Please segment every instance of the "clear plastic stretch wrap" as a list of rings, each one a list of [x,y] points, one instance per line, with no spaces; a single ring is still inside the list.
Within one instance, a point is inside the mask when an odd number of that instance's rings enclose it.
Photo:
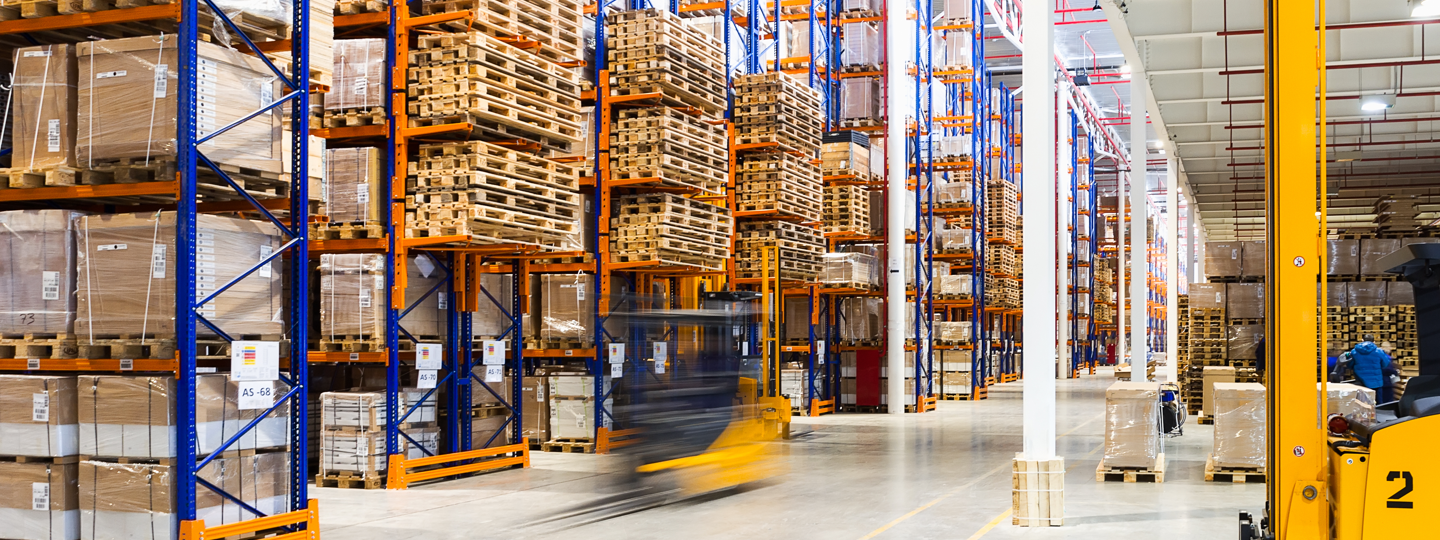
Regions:
[[[1161,448],[1157,419],[1159,403],[1159,389],[1157,383],[1133,382],[1116,382],[1106,390],[1106,434],[1104,458],[1102,464],[1106,467],[1131,467],[1152,469]]]
[[[77,263],[77,310],[75,330],[82,344],[94,339],[119,335],[169,336],[175,333],[176,213],[167,212],[82,216],[76,221]],[[206,296],[246,272],[281,248],[280,230],[270,223],[201,214],[196,218],[196,294]],[[283,333],[283,272],[279,271],[280,263],[273,259],[197,309],[198,313],[231,335]],[[199,335],[212,335],[205,325],[196,325]]]
[[[808,20],[788,23],[789,32],[787,42],[789,48],[782,56],[787,58],[794,57],[811,57],[810,24]],[[817,68],[826,67],[828,58],[823,54],[815,56],[814,61]],[[820,51],[826,50],[826,45],[823,41],[815,44],[815,50]],[[827,38],[820,37],[821,41]]]
[[[859,284],[863,286],[878,286],[880,269],[878,260],[875,256],[867,253],[828,253],[823,256],[824,266],[821,276],[821,283],[848,284]]]
[[[0,213],[0,272],[0,334],[73,333],[76,307],[76,296],[74,219],[83,214],[66,210],[15,210]]]
[[[437,339],[445,335],[446,315],[448,311],[448,289],[442,283],[446,278],[444,270],[440,269],[438,263],[428,255],[422,253],[411,256],[407,261],[405,298],[406,308],[410,310],[400,321],[400,325],[409,335],[419,339]]]
[[[320,283],[320,331],[322,336],[328,339],[335,339],[351,336],[383,336],[385,331],[385,320],[387,311],[385,256],[376,254],[322,254],[319,263]]]
[[[1259,319],[1265,317],[1265,285],[1261,283],[1230,283],[1225,285],[1226,293],[1226,315],[1228,319]]]
[[[946,182],[937,184],[935,195],[937,203],[941,205],[953,205],[970,204],[973,202],[972,183],[967,180],[952,180]]]
[[[1327,275],[1354,275],[1359,274],[1360,250],[1360,239],[1329,239],[1327,246]]]
[[[1257,358],[1257,351],[1259,340],[1264,336],[1264,325],[1231,325],[1226,328],[1227,336],[1227,359],[1232,360],[1253,360]]]
[[[845,298],[841,300],[840,320],[841,339],[849,341],[871,341],[880,339],[883,317],[882,308],[883,301],[878,298]]]
[[[384,179],[383,152],[378,148],[370,147],[326,149],[324,187],[322,199],[325,203],[326,213],[331,222],[351,222],[378,221],[384,219],[384,205],[388,199],[386,195],[388,184]]]
[[[786,298],[785,302],[783,339],[788,341],[809,340],[810,336],[810,298]],[[823,338],[823,328],[817,328],[818,337]]]
[[[481,291],[479,295],[477,308],[472,317],[472,333],[475,338],[495,338],[505,333],[512,324],[507,316],[514,308],[511,301],[513,294],[512,275],[484,273],[480,277]]]
[[[937,155],[940,159],[947,161],[951,159],[969,156],[971,152],[971,141],[969,135],[941,135],[936,139]]]
[[[840,80],[841,108],[841,118],[845,120],[866,119],[877,119],[880,115],[880,93],[877,81],[874,77],[853,77]],[[872,157],[872,171],[876,160]],[[872,150],[876,144],[872,139]]]
[[[174,376],[134,376],[82,375],[77,378],[79,441],[79,454],[87,456],[157,459],[175,457],[177,453],[175,400],[177,395]],[[195,396],[197,453],[203,455],[213,452],[257,417],[262,410],[240,410],[238,401],[239,385],[224,374],[197,375]],[[289,407],[277,408],[226,450],[242,450],[287,446]],[[273,386],[275,396],[285,395],[291,388],[282,382],[274,381]]]
[[[941,295],[972,295],[974,276],[968,274],[946,275],[937,276],[935,292]]]
[[[90,167],[117,160],[134,160],[148,164],[173,158],[176,154],[179,79],[178,35],[169,34],[80,43],[77,47],[79,70],[76,159],[79,166]],[[209,75],[197,82],[197,135],[202,137],[249,116],[284,95],[279,81],[260,58],[202,41],[197,45],[200,69]],[[282,159],[288,151],[282,138],[282,118],[277,107],[246,121],[200,146],[200,150],[215,163],[275,173],[282,172]]]
[[[968,228],[946,228],[937,231],[939,238],[940,249],[943,251],[973,250],[974,239],[973,230]]]
[[[1266,465],[1266,418],[1265,387],[1257,383],[1222,383],[1215,386],[1211,397],[1214,401],[1214,450],[1212,457],[1216,466],[1234,468],[1260,468]]]
[[[973,62],[973,39],[969,39],[970,31],[951,31],[945,41],[943,66],[950,67],[971,66]]]
[[[4,537],[15,540],[79,540],[80,534],[78,463],[63,464],[40,462],[8,462],[0,462],[0,524],[4,525]]]
[[[1415,301],[1413,285],[1407,281],[1386,282],[1385,304],[1391,306],[1415,305]]]
[[[842,31],[844,36],[841,54],[841,64],[847,66],[880,66],[880,33],[876,24],[868,22],[854,22],[842,24]]]
[[[934,323],[938,341],[950,343],[959,342],[969,342],[971,338],[972,323],[968,321],[940,321]]]
[[[1327,414],[1339,414],[1358,422],[1369,424],[1375,422],[1375,414],[1376,398],[1374,390],[1357,385],[1344,383],[1333,383],[1325,385],[1327,396]]]
[[[385,61],[387,57],[385,39],[356,39],[334,40],[334,82],[331,92],[325,95],[325,110],[384,107]]]
[[[15,51],[11,101],[13,155],[12,162],[15,169],[34,169],[75,165],[77,68],[73,45],[61,44],[21,48]]]
[[[78,465],[81,538],[99,540],[174,540],[178,525],[175,504],[175,471],[170,465],[148,464],[120,464],[85,460]],[[246,456],[217,458],[200,471],[198,476],[266,515],[284,512],[288,505],[289,454],[285,451]],[[211,525],[238,523],[256,517],[238,503],[207,489],[196,491],[196,517]]]
[[[593,310],[594,301],[591,295],[591,276],[584,274],[542,274],[541,283],[543,290],[540,298],[542,305],[539,333],[539,338],[544,341],[562,341],[587,343],[593,341],[591,330],[594,320]]]
[[[38,375],[7,375],[0,375],[0,455],[15,456],[58,457],[76,455],[78,451],[78,431],[76,378],[72,376]]]
[[[971,17],[972,3],[973,0],[945,0],[944,5],[944,15],[947,19],[954,20],[967,20]]]
[[[213,0],[214,5],[228,16],[232,17],[236,14],[255,16],[277,22],[287,22],[291,19],[293,6],[292,2],[285,0]],[[224,25],[218,19],[215,26]]]
[[[1389,269],[1380,267],[1379,262],[1381,258],[1400,249],[1403,244],[1402,239],[1386,238],[1365,238],[1360,240],[1360,256],[1359,273],[1365,275],[1377,275],[1382,274]]]

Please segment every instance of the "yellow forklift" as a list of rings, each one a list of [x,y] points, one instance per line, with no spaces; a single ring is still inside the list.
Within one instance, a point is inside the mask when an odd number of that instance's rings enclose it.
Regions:
[[[1319,344],[1324,331],[1315,287],[1325,283],[1327,177],[1324,166],[1317,167],[1317,139],[1321,165],[1326,161],[1325,136],[1317,136],[1317,109],[1321,134],[1325,127],[1325,3],[1308,0],[1267,0],[1265,13],[1266,69],[1265,140],[1267,249],[1266,309],[1267,385],[1267,503],[1259,523],[1247,511],[1240,514],[1239,535],[1242,540],[1380,540],[1438,538],[1432,512],[1440,507],[1440,453],[1440,332],[1431,326],[1440,314],[1440,244],[1413,244],[1381,260],[1382,265],[1414,285],[1420,375],[1408,380],[1403,400],[1377,406],[1375,420],[1326,416],[1325,364]]]

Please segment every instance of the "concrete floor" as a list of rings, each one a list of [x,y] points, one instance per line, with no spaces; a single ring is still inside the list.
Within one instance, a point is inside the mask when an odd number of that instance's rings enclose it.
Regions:
[[[1096,483],[1094,472],[1103,449],[1105,388],[1114,381],[1107,369],[1098,375],[1058,382],[1058,448],[1067,461],[1065,526],[1031,530],[1010,525],[1010,462],[1022,445],[1019,383],[993,387],[989,401],[940,403],[938,414],[900,416],[848,414],[796,419],[793,431],[808,432],[780,445],[789,473],[759,486],[702,501],[687,501],[563,530],[529,524],[603,495],[615,480],[615,457],[535,452],[531,469],[506,471],[414,488],[404,492],[322,488],[311,491],[320,502],[323,535],[329,540],[397,540],[417,538],[567,538],[584,539],[685,538],[968,539],[1047,538],[1098,539],[1124,533],[1125,540],[1159,538],[1169,540],[1234,538],[1237,510],[1259,511],[1264,505],[1264,486],[1208,483],[1203,480],[1204,461],[1212,446],[1212,427],[1189,424],[1183,437],[1166,440],[1167,474],[1163,484]]]

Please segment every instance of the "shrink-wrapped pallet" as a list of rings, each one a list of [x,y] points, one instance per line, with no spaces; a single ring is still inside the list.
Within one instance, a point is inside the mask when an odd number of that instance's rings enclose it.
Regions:
[[[941,342],[952,343],[960,343],[969,342],[971,338],[972,323],[968,321],[942,321],[934,323],[937,340]]]
[[[853,77],[840,80],[841,108],[841,120],[863,120],[878,119],[880,115],[880,89],[875,77]],[[876,160],[871,159],[873,173]],[[872,150],[876,145],[872,141]]]
[[[578,274],[550,274],[542,275],[541,282],[542,291],[540,301],[542,305],[539,324],[539,339],[543,341],[557,341],[571,343],[589,343],[593,341],[591,330],[594,320],[593,311],[594,305],[591,288],[591,275]]]
[[[91,460],[78,464],[79,478],[80,538],[99,540],[174,540],[178,529],[178,515],[175,506],[177,471],[173,466],[160,464],[120,464]],[[199,471],[198,476],[253,508],[269,515],[288,511],[289,471],[290,456],[286,451],[216,459]],[[239,504],[211,490],[199,489],[195,496],[196,517],[205,521],[208,526],[236,523],[258,517]]]
[[[374,338],[384,335],[387,310],[385,256],[376,254],[323,254],[319,265],[320,283],[320,334],[323,339],[336,340],[350,336],[364,336]],[[399,323],[414,338],[434,338],[441,336],[447,293],[443,286],[431,292],[443,277],[443,273],[428,255],[418,254],[408,260],[405,304],[409,311]]]
[[[72,376],[0,374],[0,455],[17,456],[58,457],[78,454],[78,431],[76,378]]]
[[[1229,325],[1227,329],[1227,359],[1232,360],[1256,360],[1259,341],[1264,336],[1264,325]]]
[[[1265,436],[1266,420],[1265,386],[1257,383],[1223,383],[1215,385],[1211,398],[1214,402],[1214,448],[1212,458],[1216,466],[1231,468],[1260,468],[1265,466],[1266,458]]]
[[[163,459],[177,456],[176,423],[176,382],[173,376],[83,375],[77,378],[79,449],[81,455],[115,458]],[[197,454],[204,455],[217,451],[223,443],[234,437],[263,411],[239,408],[237,383],[224,374],[197,375],[195,383],[195,439]],[[280,406],[234,442],[226,451],[281,447],[288,444],[289,406]],[[289,392],[289,386],[282,382],[272,381],[272,395],[282,396]]]
[[[1325,385],[1325,390],[1327,394],[1327,415],[1339,414],[1355,421],[1366,423],[1373,423],[1375,418],[1376,395],[1373,389],[1353,384],[1343,383],[1330,383]]]
[[[80,535],[78,464],[74,463],[63,464],[40,462],[0,462],[0,524],[4,524],[6,538],[16,540],[78,540]]]
[[[74,221],[82,213],[66,210],[17,210],[0,213],[0,225],[7,234],[0,235],[0,334],[30,334],[69,333],[73,331],[76,306],[76,263]]]
[[[83,216],[77,219],[77,311],[75,329],[82,345],[92,338],[118,335],[171,336],[175,333],[175,279],[177,271],[176,212],[163,212]],[[276,252],[282,244],[278,228],[269,223],[202,214],[196,218],[196,296],[207,296]],[[198,313],[232,336],[249,334],[278,335],[284,331],[283,275],[273,259],[197,309]],[[199,335],[210,335],[206,326],[196,325]]]
[[[388,200],[389,185],[385,173],[382,150],[373,147],[326,149],[323,199],[330,222],[356,222],[379,221],[385,218],[385,206]]]
[[[83,42],[77,46],[79,79],[76,160],[82,168],[122,160],[145,165],[176,158],[178,147],[176,139],[179,101],[179,37],[175,34]],[[250,115],[284,94],[279,81],[260,58],[210,43],[197,43],[199,69],[208,76],[197,80],[195,109],[197,136],[203,137]],[[289,151],[281,136],[282,119],[278,107],[250,119],[198,147],[205,156],[219,164],[278,174]]]
[[[1327,246],[1327,275],[1354,275],[1359,274],[1360,254],[1360,239],[1329,239]]]
[[[840,302],[839,316],[840,336],[842,340],[851,341],[872,341],[880,339],[883,319],[882,314],[882,299],[876,298],[842,298]]]
[[[385,98],[386,43],[384,39],[347,39],[334,41],[334,78],[333,91],[326,94],[325,107],[327,111],[347,109],[383,107]]]
[[[1155,466],[1156,459],[1161,451],[1161,443],[1157,425],[1159,402],[1158,384],[1141,382],[1116,382],[1106,390],[1106,432],[1104,457],[1101,464],[1107,468],[1125,467],[1150,469]]]
[[[867,288],[878,286],[880,272],[877,258],[869,253],[828,253],[823,256],[824,265],[820,279],[821,283]]]
[[[58,44],[22,48],[15,51],[12,91],[12,164],[15,169],[34,169],[75,166],[77,73],[74,45]],[[10,186],[15,187],[42,187],[42,182]],[[69,183],[75,183],[72,175]]]
[[[866,22],[851,22],[842,25],[843,40],[841,52],[841,64],[845,66],[854,66],[875,67],[881,64],[881,42],[879,29],[874,23]]]

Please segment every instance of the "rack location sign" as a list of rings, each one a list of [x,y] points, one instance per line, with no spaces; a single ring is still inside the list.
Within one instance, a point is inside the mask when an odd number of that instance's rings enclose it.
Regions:
[[[417,344],[416,355],[416,370],[439,370],[442,366],[442,358],[443,348],[441,344],[435,344],[422,343]]]
[[[503,366],[505,362],[505,342],[496,340],[494,341],[488,340],[482,342],[482,364],[489,366],[494,365]]]
[[[279,379],[279,342],[273,341],[234,341],[231,345],[231,376],[234,381],[273,381]]]
[[[624,362],[625,352],[625,343],[610,343],[608,346],[608,355],[609,363],[614,364],[620,364]]]

